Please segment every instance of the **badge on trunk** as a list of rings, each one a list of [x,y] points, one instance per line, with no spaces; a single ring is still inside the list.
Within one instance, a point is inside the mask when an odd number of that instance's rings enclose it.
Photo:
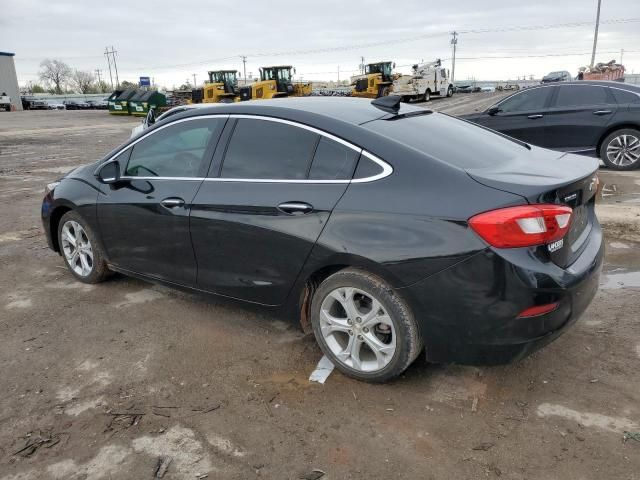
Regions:
[[[563,239],[561,239],[559,240],[548,244],[548,251],[552,253],[562,248],[563,246]]]

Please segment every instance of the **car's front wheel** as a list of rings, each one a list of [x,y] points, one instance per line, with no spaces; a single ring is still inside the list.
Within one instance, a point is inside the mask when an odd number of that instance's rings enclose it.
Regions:
[[[417,324],[407,304],[394,290],[381,279],[362,270],[350,268],[337,272],[325,280],[315,293],[312,303],[311,319],[315,337],[322,350],[340,371],[353,378],[371,382],[384,382],[401,374],[415,359],[422,349],[423,343]]]
[[[607,166],[613,169],[620,170],[632,170],[640,166],[640,131],[635,129],[626,128],[615,131],[607,136],[602,143],[600,149],[600,157]]]
[[[58,226],[58,244],[62,255],[67,266],[74,277],[82,282],[91,284],[103,281],[109,274],[104,255],[95,236],[82,217],[74,211],[69,211],[62,216]]]

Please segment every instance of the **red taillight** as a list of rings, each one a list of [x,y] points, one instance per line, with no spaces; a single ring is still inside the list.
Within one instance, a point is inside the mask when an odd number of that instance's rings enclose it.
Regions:
[[[528,308],[521,312],[516,318],[527,318],[534,317],[546,314],[552,312],[558,308],[559,302],[555,302],[549,304],[541,305]]]
[[[569,228],[572,211],[571,207],[548,204],[539,204],[504,208],[479,214],[469,219],[469,224],[474,231],[489,244],[498,248],[508,248],[532,246],[550,243],[563,238]]]

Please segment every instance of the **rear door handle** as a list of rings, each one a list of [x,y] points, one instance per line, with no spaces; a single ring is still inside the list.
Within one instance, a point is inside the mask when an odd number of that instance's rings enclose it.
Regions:
[[[279,204],[277,208],[281,211],[287,214],[294,215],[300,215],[309,213],[313,211],[313,206],[307,203],[303,202],[286,202]]]
[[[536,119],[543,118],[543,115],[541,114],[533,114],[535,115],[530,115],[526,118],[531,119]]]
[[[184,206],[185,202],[182,198],[174,197],[170,198],[166,198],[160,202],[164,207],[171,209],[172,208],[180,207]]]
[[[613,112],[610,110],[598,110],[593,112],[594,115],[605,115],[610,114]]]

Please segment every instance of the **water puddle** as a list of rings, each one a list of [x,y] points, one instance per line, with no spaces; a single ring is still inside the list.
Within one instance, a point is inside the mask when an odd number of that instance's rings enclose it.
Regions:
[[[634,288],[640,288],[640,271],[627,271],[624,269],[616,269],[604,275],[600,285],[600,289],[611,289]]]

